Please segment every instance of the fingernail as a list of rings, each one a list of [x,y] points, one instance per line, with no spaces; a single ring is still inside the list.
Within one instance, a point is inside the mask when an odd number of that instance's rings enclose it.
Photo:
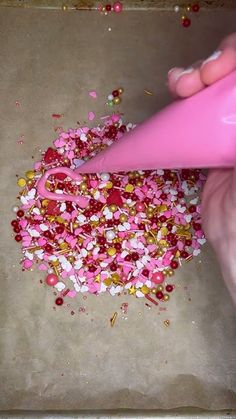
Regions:
[[[201,67],[203,67],[206,63],[216,60],[222,53],[222,51],[218,50],[220,51],[215,51],[211,56],[204,61],[203,62]]]
[[[194,70],[194,68],[192,67],[190,67],[178,73],[176,73],[175,77],[175,81],[176,81],[181,77],[186,74],[189,74],[193,72]]]
[[[175,72],[175,74],[173,76],[174,81],[177,81],[181,76],[186,74],[190,74],[194,69],[193,67],[189,67],[182,71],[181,70],[180,68],[173,68],[168,72],[168,76],[169,78],[174,70]]]
[[[176,71],[176,67],[171,68],[168,72],[168,78],[175,69]]]

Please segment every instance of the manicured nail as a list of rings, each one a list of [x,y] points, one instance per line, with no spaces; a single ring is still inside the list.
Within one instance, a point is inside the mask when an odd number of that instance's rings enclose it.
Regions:
[[[175,67],[171,68],[168,72],[168,78],[170,76],[173,71],[177,69],[178,68]]]
[[[174,81],[177,81],[181,76],[186,74],[190,74],[194,69],[193,67],[189,67],[182,71],[181,70],[180,68],[175,68],[171,69],[168,73],[168,77],[170,77],[170,76],[175,69],[175,73],[173,77]]]
[[[215,60],[222,54],[222,51],[215,51],[211,56],[204,61],[203,60],[202,67],[207,63]]]
[[[178,74],[177,77],[178,78],[185,74],[188,74],[193,73],[191,72],[195,69],[192,67],[190,67],[186,69]]]

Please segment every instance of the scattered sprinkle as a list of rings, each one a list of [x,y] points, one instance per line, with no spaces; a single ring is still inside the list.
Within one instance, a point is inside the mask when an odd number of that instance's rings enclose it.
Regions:
[[[110,320],[110,324],[112,328],[113,327],[116,321],[118,314],[119,313],[115,312]]]
[[[63,114],[54,114],[56,113],[52,114],[52,118],[57,119],[59,119],[63,117],[65,115]]]
[[[95,116],[94,112],[90,111],[88,114],[88,119],[91,121],[93,121],[95,117]]]
[[[150,91],[145,89],[144,92],[144,93],[148,95],[152,95],[154,94]]]
[[[94,99],[98,98],[97,97],[97,92],[95,91],[91,91],[88,93],[90,94],[88,95]]]
[[[24,135],[20,136],[18,140],[17,139],[17,144],[21,145],[24,144]]]

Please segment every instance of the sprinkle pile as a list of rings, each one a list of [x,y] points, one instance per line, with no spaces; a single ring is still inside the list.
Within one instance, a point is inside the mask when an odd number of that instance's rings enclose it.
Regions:
[[[174,288],[173,279],[174,271],[185,261],[200,253],[200,248],[205,241],[200,222],[200,210],[198,194],[204,183],[206,177],[198,170],[158,170],[111,174],[107,173],[86,175],[78,182],[72,181],[63,174],[59,174],[49,179],[46,185],[49,190],[57,193],[82,194],[90,199],[87,209],[81,209],[76,203],[52,201],[40,198],[37,194],[36,184],[46,169],[62,166],[74,169],[103,149],[121,138],[123,134],[133,128],[132,124],[123,124],[118,114],[104,119],[103,125],[91,129],[83,127],[62,132],[54,142],[54,147],[49,147],[42,155],[42,159],[34,164],[34,170],[26,171],[26,176],[18,179],[18,185],[22,188],[19,197],[20,204],[12,209],[17,216],[11,221],[16,241],[21,243],[23,255],[22,266],[24,270],[31,269],[35,261],[39,270],[44,272],[46,285],[55,287],[58,293],[55,303],[62,306],[65,297],[73,298],[79,293],[89,292],[96,295],[107,291],[113,296],[125,292],[140,297],[145,297],[156,306],[161,301],[167,301]]]

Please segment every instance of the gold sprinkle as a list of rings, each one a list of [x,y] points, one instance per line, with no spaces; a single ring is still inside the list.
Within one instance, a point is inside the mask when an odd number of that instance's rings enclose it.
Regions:
[[[32,210],[34,209],[35,205],[33,204],[28,211],[31,213]]]
[[[144,294],[148,294],[150,291],[150,289],[145,285],[144,284],[141,288],[141,292]]]
[[[131,184],[127,184],[125,188],[125,192],[129,192],[129,193],[133,192],[134,188],[135,187]]]
[[[52,184],[48,181],[46,181],[45,184],[46,189],[49,189],[51,185]]]
[[[35,175],[35,172],[31,170],[27,171],[25,175],[26,175],[27,179],[31,179],[29,180],[34,179]]]
[[[95,276],[95,281],[96,283],[100,283],[100,274],[99,274]]]
[[[118,208],[117,207],[115,204],[113,204],[109,206],[109,210],[112,212],[116,212]]]
[[[68,249],[69,246],[68,243],[64,242],[62,244],[61,242],[59,246],[60,248],[60,249],[64,250]]]
[[[111,276],[113,283],[117,284],[120,280],[120,276],[116,273],[112,274]]]
[[[56,218],[56,220],[57,222],[61,224],[67,223],[65,222],[67,221],[63,218],[59,216]]]
[[[111,327],[113,327],[116,321],[118,314],[119,313],[115,312],[110,320]]]
[[[128,218],[126,214],[121,214],[119,218],[120,222],[123,222],[121,223],[127,222]]]
[[[55,273],[59,278],[60,275],[59,271],[57,267],[58,266],[53,266],[53,269]]]
[[[49,215],[48,217],[47,215],[47,219],[51,222],[55,221],[55,216],[53,216]]]
[[[42,206],[45,207],[48,205],[49,201],[50,200],[44,199],[42,202]]]
[[[166,327],[170,326],[170,321],[168,319],[163,322]]]
[[[157,207],[156,210],[160,213],[166,211],[168,209],[167,205],[161,205]]]
[[[135,294],[136,290],[133,284],[128,290],[128,291],[130,295]]]
[[[51,261],[51,265],[53,266],[57,266],[61,263],[57,260],[53,261]]]
[[[23,178],[19,178],[17,182],[17,184],[19,187],[23,187],[26,186],[26,180]]]
[[[63,255],[69,252],[69,249],[67,248],[62,250],[61,250],[57,252],[57,255]]]
[[[144,93],[148,95],[153,95],[153,93],[148,90],[144,89]]]
[[[36,247],[29,248],[26,250],[30,253],[32,253],[36,251],[41,249],[41,246],[34,246]]]
[[[103,282],[106,286],[110,286],[112,282],[112,279],[110,278],[106,278]]]
[[[160,240],[159,242],[160,246],[167,247],[168,247],[168,242],[165,240]]]
[[[113,183],[109,181],[109,182],[106,183],[105,188],[110,189],[113,187]]]
[[[155,244],[155,238],[153,236],[149,236],[148,238],[147,236],[146,242],[147,240],[147,244],[152,245],[150,244]]]
[[[162,236],[166,236],[168,234],[168,230],[167,227],[163,227],[160,229]]]

